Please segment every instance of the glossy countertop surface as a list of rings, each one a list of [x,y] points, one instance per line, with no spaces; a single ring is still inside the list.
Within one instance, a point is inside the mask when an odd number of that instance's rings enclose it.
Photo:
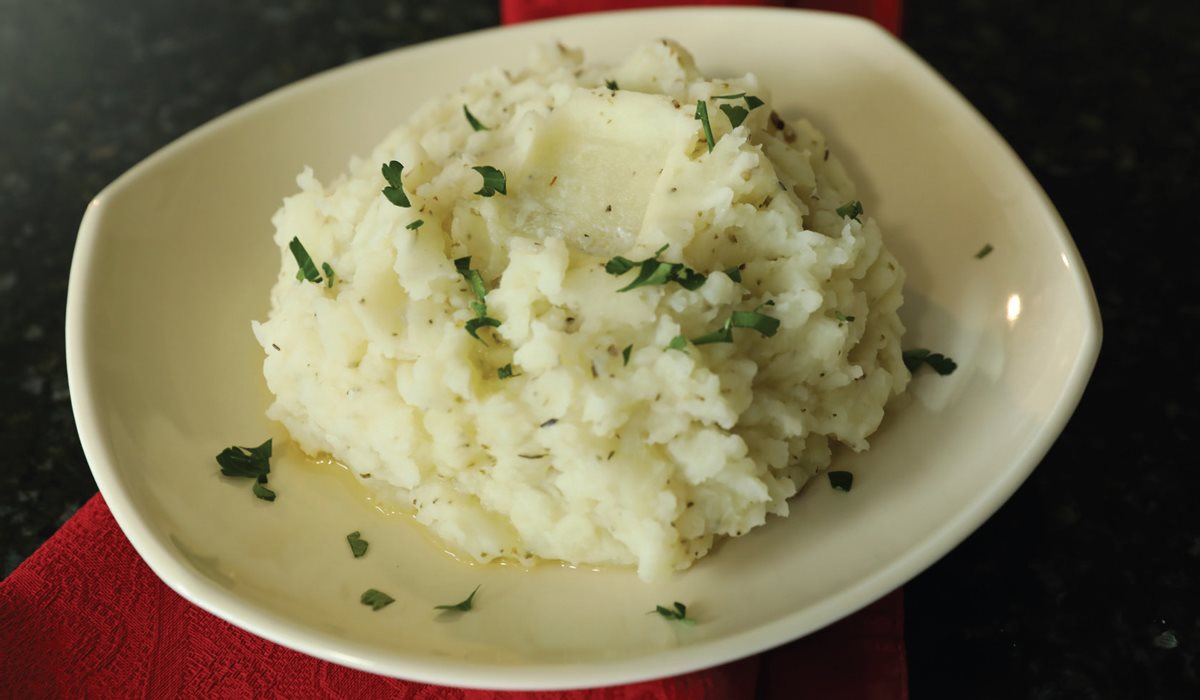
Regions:
[[[1200,246],[1186,219],[1200,171],[1200,12],[1180,3],[1091,3],[1087,15],[1044,3],[907,2],[904,40],[970,100],[1013,146],[1058,207],[1092,275],[1105,326],[1105,344],[1090,387],[1060,440],[1015,497],[963,545],[905,587],[912,697],[1195,697],[1200,691],[1200,520],[1193,505],[1200,482],[1191,452],[1200,411],[1192,398],[1200,388],[1200,371],[1189,359],[1200,310],[1197,276],[1189,272]],[[252,98],[323,69],[404,45],[493,25],[499,20],[492,2],[351,4],[304,1],[245,4],[49,1],[0,0],[0,387],[0,550],[7,575],[96,491],[75,434],[64,365],[63,320],[68,270],[78,222],[89,199],[124,170],[183,133]]]

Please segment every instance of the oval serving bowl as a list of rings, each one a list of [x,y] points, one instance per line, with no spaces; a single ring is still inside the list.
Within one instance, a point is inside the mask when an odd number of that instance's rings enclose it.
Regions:
[[[435,683],[500,689],[585,687],[635,681],[710,666],[784,643],[850,614],[913,577],[965,538],[1010,496],[1047,451],[1080,399],[1101,344],[1098,312],[1083,264],[1057,213],[1015,154],[967,102],[903,45],[867,21],[789,9],[656,10],[582,16],[479,32],[391,52],[315,76],[248,104],[190,133],[137,165],[94,198],[81,224],[70,279],[66,327],[70,388],[81,441],[97,482],[121,528],[154,572],[185,598],[246,630],[311,655],[371,672]],[[501,66],[522,66],[530,43],[557,40],[584,48],[590,60],[616,60],[643,41],[665,35],[691,49],[706,75],[757,73],[787,117],[806,116],[827,133],[907,272],[905,347],[930,347],[956,359],[960,368],[948,378],[921,371],[862,455],[839,453],[834,464],[857,475],[849,495],[817,478],[793,500],[792,515],[724,544],[690,570],[658,585],[640,582],[631,571],[470,566],[448,557],[410,521],[371,507],[360,488],[336,467],[312,464],[263,413],[269,402],[249,321],[265,317],[278,263],[269,219],[305,164],[326,181],[371,147],[421,103],[483,68],[479,56]],[[270,435],[277,441],[270,482],[279,499],[268,504],[219,474],[213,457],[223,446],[257,444]],[[699,624],[685,628],[645,614],[657,604],[684,600]],[[460,600],[479,584],[475,610],[450,620],[431,606]],[[376,613],[359,603],[360,593],[371,587],[389,592],[397,602]],[[368,557],[352,559],[344,536],[357,529],[372,543]],[[987,243],[995,252],[974,258]]]

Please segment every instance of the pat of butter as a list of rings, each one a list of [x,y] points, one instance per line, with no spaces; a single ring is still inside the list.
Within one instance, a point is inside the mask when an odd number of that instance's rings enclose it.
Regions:
[[[670,158],[686,158],[697,143],[700,126],[688,110],[665,96],[621,90],[576,89],[568,100],[537,125],[528,153],[510,193],[510,205],[514,207],[517,229],[534,238],[561,237],[571,246],[595,255],[608,256],[628,251],[638,238],[650,199]]]

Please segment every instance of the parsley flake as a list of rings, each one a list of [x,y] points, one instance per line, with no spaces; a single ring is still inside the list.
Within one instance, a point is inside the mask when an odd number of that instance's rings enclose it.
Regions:
[[[923,364],[927,365],[940,375],[945,376],[954,372],[958,365],[951,358],[939,353],[934,353],[927,349],[919,348],[902,351],[902,360],[910,372],[914,372]]]
[[[637,276],[631,283],[616,291],[623,292],[643,286],[662,285],[674,282],[689,290],[695,290],[704,284],[706,276],[680,263],[670,263],[657,260],[658,256],[667,248],[669,244],[657,250],[652,257],[639,262],[635,262],[620,256],[610,259],[605,266],[606,273],[616,276],[622,275],[636,267],[640,268]]]
[[[363,605],[370,606],[373,611],[377,611],[394,602],[394,599],[385,593],[372,588],[364,592],[360,597],[360,601]]]
[[[362,539],[360,531],[354,531],[346,536],[347,541],[353,554],[354,558],[361,558],[367,553],[369,542]]]
[[[683,335],[677,335],[669,342],[665,349],[670,350],[675,350],[684,351],[688,341]]]
[[[448,610],[466,612],[471,610],[473,606],[473,600],[480,586],[477,586],[466,599],[456,604],[447,604],[434,606],[434,609],[443,610]]]
[[[480,315],[475,318],[468,320],[464,327],[471,336],[477,340],[486,343],[478,334],[479,329],[485,327],[498,327],[502,324],[499,320],[485,315]]]
[[[855,200],[841,206],[836,209],[836,214],[841,217],[846,218],[851,218],[857,220],[864,211],[861,201]]]
[[[466,104],[463,104],[462,107],[464,115],[466,119],[474,131],[486,131],[491,130],[485,126],[471,113]]]
[[[710,124],[706,102],[698,99],[694,119],[701,121],[708,149],[708,152],[712,152],[715,142]]]
[[[623,349],[621,354],[623,358],[623,366],[627,366],[629,361],[632,349],[632,343]]]
[[[486,290],[482,277],[478,271],[470,268],[470,256],[454,259],[454,265],[456,269],[467,281],[477,301],[470,302],[469,306],[475,312],[476,317],[467,321],[464,327],[471,336],[477,340],[486,343],[478,334],[479,329],[485,327],[499,327],[502,322],[489,316],[485,300]]]
[[[311,257],[297,237],[294,237],[289,243],[289,247],[297,263],[299,268],[296,274],[296,279],[301,281],[306,280],[313,283],[319,284],[323,281]]]
[[[381,170],[383,176],[389,185],[381,191],[389,201],[396,206],[406,208],[412,206],[403,189],[401,179],[404,165],[394,160],[382,165]]]
[[[745,101],[751,111],[764,105],[763,101],[755,96],[751,95],[747,95],[745,98]]]
[[[740,283],[742,282],[741,270],[742,266],[733,266],[724,271],[727,276],[735,282]]]
[[[612,80],[606,79],[605,82],[606,87],[610,90],[615,91],[619,90],[618,84],[616,80]]]
[[[491,166],[476,166],[472,168],[483,177],[483,184],[480,190],[476,191],[475,194],[485,197],[490,197],[497,193],[502,195],[506,195],[506,178],[503,172]]]
[[[226,476],[237,477],[256,478],[265,477],[270,471],[269,460],[272,454],[272,439],[269,439],[257,447],[247,447],[233,446],[226,448],[215,458],[221,469],[221,473]]]
[[[687,607],[683,603],[676,601],[671,608],[659,605],[656,605],[655,610],[650,611],[646,614],[657,614],[667,620],[676,621],[686,625],[695,625],[695,619],[687,617]]]
[[[733,339],[732,328],[738,328],[753,329],[765,337],[772,337],[777,332],[781,322],[776,318],[760,312],[763,307],[775,305],[773,301],[768,300],[751,311],[734,311],[721,328],[705,335],[692,339],[694,345],[700,345],[725,342],[732,343]]]
[[[853,482],[853,474],[848,471],[828,471],[827,475],[832,488],[839,491],[848,492],[851,490]]]
[[[847,322],[852,322],[855,320],[855,316],[848,316],[844,314],[838,310],[834,310],[835,317],[838,321]]]
[[[422,219],[417,219],[405,226],[406,229],[415,231],[425,224]]]
[[[335,273],[329,262],[322,262],[322,270],[325,271],[327,287],[332,288],[335,280]]]
[[[252,490],[253,494],[258,498],[272,503],[276,498],[276,493],[266,486],[266,476],[258,478],[253,485]]]
[[[989,243],[983,246],[974,256],[977,259],[981,259],[985,257],[991,253],[994,249],[992,245]]]
[[[727,117],[731,124],[731,128],[736,128],[742,124],[750,111],[741,107],[725,104],[719,106],[719,108]]]
[[[514,376],[512,364],[509,363],[497,369],[497,373],[498,379],[502,379],[501,380],[510,378]]]

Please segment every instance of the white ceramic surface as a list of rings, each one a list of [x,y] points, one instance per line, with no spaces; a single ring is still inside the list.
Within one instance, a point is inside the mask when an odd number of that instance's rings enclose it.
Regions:
[[[254,633],[313,655],[373,672],[445,684],[499,688],[560,688],[626,682],[707,667],[777,645],[836,621],[902,584],[955,546],[1005,501],[1044,455],[1080,399],[1101,344],[1098,312],[1084,267],[1058,215],[1017,157],[973,109],[911,51],[868,22],[793,10],[705,9],[594,15],[481,32],[400,50],[319,75],[255,101],[187,135],[136,166],[94,198],[81,225],[70,282],[66,331],[71,392],[83,447],[107,503],[138,552],[168,585],[195,603]],[[926,346],[953,356],[960,368],[949,378],[922,371],[863,455],[840,454],[834,464],[857,475],[851,494],[835,492],[820,478],[794,500],[793,515],[722,546],[692,569],[663,584],[643,584],[631,572],[470,566],[448,557],[407,519],[371,508],[358,486],[334,467],[310,464],[262,414],[269,401],[249,320],[264,317],[278,259],[271,242],[270,217],[306,163],[327,180],[425,100],[489,64],[521,66],[530,43],[555,39],[585,48],[591,59],[616,60],[642,40],[664,36],[682,41],[708,75],[757,72],[787,116],[806,115],[827,132],[908,273],[905,347]],[[270,434],[278,446],[270,483],[280,495],[273,505],[251,497],[247,483],[221,478],[212,457],[228,444],[256,444]],[[686,601],[699,624],[686,628],[645,614],[654,604]],[[454,620],[434,614],[431,605],[459,600],[479,583],[475,610]],[[376,613],[357,602],[368,586],[387,591],[397,602]],[[372,543],[367,558],[353,560],[343,537],[355,529]],[[987,242],[996,250],[981,261],[972,256]]]

